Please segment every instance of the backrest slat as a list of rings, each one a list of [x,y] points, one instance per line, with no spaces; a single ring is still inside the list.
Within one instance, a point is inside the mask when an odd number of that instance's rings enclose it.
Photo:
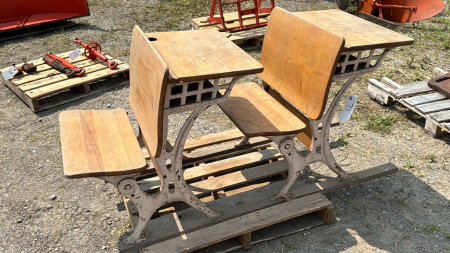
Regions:
[[[135,26],[133,30],[130,54],[130,85],[129,102],[138,122],[149,153],[154,158],[159,157],[163,144],[163,126],[164,104],[165,96],[167,88],[167,81],[169,73],[168,66],[148,39],[139,27]]]
[[[345,43],[344,38],[320,27],[306,21],[280,8],[275,8],[272,12],[269,21],[268,26],[264,40],[261,56],[261,63],[264,67],[264,71],[258,75],[259,77],[310,118],[314,120],[321,118],[326,105],[328,94],[336,66]]]

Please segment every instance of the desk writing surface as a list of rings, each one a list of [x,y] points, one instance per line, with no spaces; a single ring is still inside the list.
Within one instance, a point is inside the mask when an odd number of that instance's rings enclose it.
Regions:
[[[169,66],[171,77],[168,78],[170,83],[181,82],[187,82],[226,77],[259,73],[263,71],[263,67],[259,62],[249,55],[230,40],[215,30],[196,30],[192,31],[186,31],[151,33],[145,34]]]
[[[414,44],[414,40],[406,36],[363,19],[337,9],[333,9],[331,10],[300,12],[295,12],[294,14],[305,20],[335,33],[344,37],[346,41],[344,51],[361,50],[388,47],[394,47]]]

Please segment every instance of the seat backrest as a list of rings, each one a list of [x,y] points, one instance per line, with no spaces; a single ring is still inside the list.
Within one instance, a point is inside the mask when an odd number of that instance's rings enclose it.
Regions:
[[[278,7],[272,10],[263,44],[261,56],[261,63],[264,67],[264,71],[258,76],[279,93],[292,104],[313,120],[320,119],[325,108],[330,87],[337,64],[344,45],[344,38],[331,32],[306,21],[295,15]]]
[[[134,26],[131,43],[130,56],[130,85],[129,102],[141,129],[148,151],[153,158],[159,157],[163,144],[163,127],[164,101],[166,96],[167,82],[169,70],[167,65],[155,48],[138,26]]]

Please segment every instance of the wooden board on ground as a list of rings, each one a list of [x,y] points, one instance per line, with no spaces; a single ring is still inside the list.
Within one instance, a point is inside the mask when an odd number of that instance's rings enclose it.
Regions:
[[[143,252],[191,252],[198,249],[203,248],[218,242],[242,235],[247,235],[247,239],[251,244],[251,232],[263,228],[288,220],[307,214],[326,209],[332,208],[332,203],[321,194],[314,194],[312,195],[286,202],[254,212],[249,213],[202,229],[184,234],[185,236],[179,236],[154,245],[144,250]]]
[[[52,68],[40,59],[32,61],[38,69],[34,72],[17,75],[6,81],[1,77],[3,83],[7,86],[30,107],[33,112],[37,112],[81,98],[122,84],[128,83],[128,74],[129,66],[119,60],[115,59],[119,64],[117,68],[113,70],[109,69],[107,64],[98,59],[94,60],[89,60],[82,55],[73,61],[74,65],[81,68],[85,68],[86,74],[80,77],[69,78],[64,74]],[[69,61],[69,55],[70,51],[57,55]],[[7,68],[0,70],[0,72],[5,72]],[[110,60],[115,58],[107,56]]]
[[[395,100],[426,119],[424,131],[435,138],[450,133],[450,128],[447,127],[450,121],[450,99],[435,91],[428,86],[428,81],[423,81],[405,85],[401,85],[386,77],[383,77],[381,82],[370,78],[367,92],[370,97],[377,100],[380,104],[389,105]],[[435,76],[445,75],[447,72],[439,68],[435,68],[433,72]]]
[[[226,197],[222,197],[207,203],[211,208],[222,211],[222,217],[213,221],[207,221],[202,218],[203,214],[191,208],[176,210],[176,213],[159,217],[151,220],[144,232],[146,236],[146,240],[140,244],[134,245],[126,245],[119,241],[119,248],[120,252],[132,252],[153,245],[150,249],[154,252],[158,248],[168,242],[175,244],[180,243],[178,248],[174,248],[172,252],[183,252],[183,247],[187,245],[182,237],[193,238],[198,234],[203,235],[205,241],[199,244],[189,246],[190,250],[210,245],[210,244],[248,233],[247,228],[240,230],[235,233],[230,228],[231,234],[221,234],[213,236],[204,236],[207,234],[205,229],[215,231],[210,227],[220,227],[225,224],[238,220],[247,215],[258,212],[286,202],[284,199],[272,199],[285,182],[281,179],[275,180],[266,179],[267,184],[258,184],[234,195],[228,196],[227,191],[235,190],[237,186],[235,181],[224,180],[223,184],[216,184],[213,189],[208,189],[208,193],[224,190],[222,195],[227,195]],[[353,178],[346,182],[342,182],[334,178],[328,178],[327,180],[312,184],[307,183],[302,180],[296,181],[291,189],[292,200],[304,197],[311,197],[311,195],[319,193],[326,193],[363,182],[364,181],[390,174],[397,171],[397,167],[392,164],[387,164],[358,172],[352,174]],[[126,205],[131,219],[136,221],[138,218],[136,210],[130,202],[126,201]],[[220,181],[221,176],[213,176],[199,182],[206,184],[210,181]],[[280,160],[269,164],[276,168],[275,164],[287,169],[286,161]],[[237,172],[242,176],[246,175],[246,170]],[[322,213],[323,217],[327,217],[327,213]],[[224,230],[220,229],[221,233],[225,233]],[[240,186],[247,185],[242,182]],[[248,174],[250,180],[252,174]],[[259,178],[259,182],[264,179]],[[329,217],[324,219],[329,221]],[[274,210],[279,210],[278,207]]]

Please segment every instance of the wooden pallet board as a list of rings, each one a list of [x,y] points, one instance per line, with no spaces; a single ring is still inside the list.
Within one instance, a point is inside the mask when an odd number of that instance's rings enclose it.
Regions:
[[[401,85],[390,79],[385,77],[384,76],[380,82],[375,79],[370,79],[369,81],[367,93],[370,97],[385,105],[389,105],[394,101],[398,102],[416,113],[426,119],[424,131],[435,138],[450,133],[450,99],[435,91],[428,86],[428,81],[423,81],[405,85]],[[435,76],[445,75],[447,72],[439,68],[435,68],[433,72]]]
[[[192,28],[196,30],[209,29],[213,29],[222,32],[224,36],[225,36],[240,46],[245,50],[250,50],[262,47],[262,40],[265,34],[267,26],[265,26],[231,33],[227,32],[220,23],[207,23],[207,17],[201,17],[199,18],[192,19]],[[239,28],[239,25],[237,12],[223,14],[225,19],[227,28],[232,29]],[[244,28],[246,26],[254,25],[256,23],[254,15],[245,15],[243,19]],[[267,23],[269,18],[269,14],[260,14],[260,23]]]
[[[109,69],[107,64],[98,59],[94,60],[90,60],[82,56],[72,62],[78,67],[85,68],[86,74],[80,77],[69,78],[64,74],[52,68],[41,59],[33,61],[38,70],[31,73],[25,73],[21,75],[17,75],[6,81],[2,78],[2,82],[7,86],[30,107],[33,112],[37,112],[43,110],[81,98],[128,82],[128,72],[129,66],[110,56],[106,56],[110,59],[113,59],[119,62],[118,67],[113,70]],[[69,61],[69,52],[57,55]],[[0,72],[5,72],[7,68],[0,70]]]
[[[239,185],[248,187],[245,191],[236,193],[235,189],[237,185],[236,181],[225,180],[220,184],[216,183],[221,181],[221,176],[211,176],[200,182],[208,186],[207,193],[216,196],[214,201],[208,202],[208,206],[216,210],[220,210],[223,216],[218,219],[213,221],[207,221],[203,219],[203,214],[192,208],[174,209],[176,213],[159,217],[151,220],[145,230],[146,240],[140,244],[132,245],[125,245],[121,240],[119,243],[119,252],[134,252],[137,250],[169,241],[176,243],[185,235],[189,238],[189,234],[198,233],[209,227],[226,222],[245,215],[257,212],[286,202],[281,199],[272,199],[284,183],[284,180],[276,181],[272,181],[267,178],[267,183],[248,186],[245,182],[240,182]],[[318,193],[326,193],[363,182],[364,181],[390,174],[398,170],[396,166],[392,164],[383,165],[358,172],[352,174],[352,179],[346,182],[342,182],[335,178],[328,178],[327,180],[312,184],[307,183],[302,180],[296,181],[291,189],[292,199],[296,199],[309,196]],[[138,217],[136,208],[129,201],[125,201],[131,220],[137,221]],[[204,247],[210,244],[241,235],[240,232],[237,234],[229,235],[219,238],[211,237],[207,243],[200,245]],[[287,169],[286,161],[280,160],[275,162],[269,163],[273,167],[279,167]],[[246,174],[246,170],[238,172],[244,179],[246,175],[251,183],[257,174]],[[202,187],[193,187],[197,192],[198,196],[204,195],[200,188]],[[233,190],[234,190],[234,195],[227,194]],[[263,178],[258,178],[260,183]],[[218,198],[219,195],[227,196]],[[184,245],[181,241],[180,248]],[[191,251],[194,246],[189,246]],[[282,169],[276,172],[281,173]],[[260,174],[263,171],[259,169]]]
[[[248,236],[242,240],[246,240],[250,242],[243,242],[244,245],[250,243],[251,245],[251,232],[274,225],[278,223],[321,210],[332,210],[332,203],[321,194],[314,194],[312,195],[286,202],[243,215],[205,228],[187,233],[183,236],[179,236],[154,245],[143,250],[143,252],[190,252],[232,238],[244,235]]]

